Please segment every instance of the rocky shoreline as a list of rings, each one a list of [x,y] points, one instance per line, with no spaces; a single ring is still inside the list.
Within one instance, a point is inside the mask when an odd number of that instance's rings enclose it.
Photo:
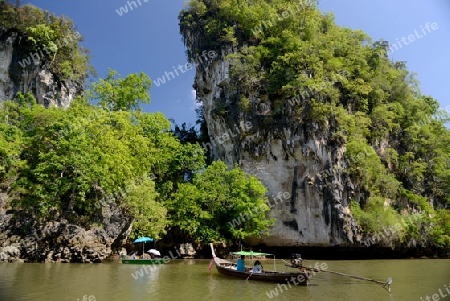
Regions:
[[[56,213],[51,217],[57,217],[53,221],[43,221],[22,212],[9,209],[6,195],[3,191],[0,195],[0,262],[58,262],[67,263],[71,262],[88,263],[102,262],[120,249],[131,229],[132,220],[123,214],[120,209],[111,205],[105,205],[102,210],[102,215],[98,223],[91,224],[89,228],[71,223],[62,217],[58,218]]]
[[[118,253],[137,247],[127,243],[127,238],[131,228],[132,221],[117,208],[110,205],[103,207],[101,221],[88,229],[64,220],[40,222],[31,216],[8,208],[6,193],[0,191],[0,262],[34,262],[57,263],[96,263],[119,260]],[[335,246],[325,247],[303,246],[292,247],[278,246],[268,246],[261,244],[255,246],[251,249],[276,254],[278,258],[289,258],[291,253],[301,253],[304,258],[325,259],[333,260],[366,259],[450,258],[450,250],[441,250],[429,248],[398,248],[382,247],[378,245],[366,246]],[[164,254],[174,250],[174,244],[179,250],[182,258],[207,259],[211,257],[209,246],[203,246],[187,243],[160,242],[156,247]],[[238,247],[217,244],[216,248],[217,254],[225,256]]]

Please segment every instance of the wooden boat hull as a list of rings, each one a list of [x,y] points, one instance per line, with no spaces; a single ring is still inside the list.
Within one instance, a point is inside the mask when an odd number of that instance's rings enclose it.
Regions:
[[[122,259],[122,264],[163,264],[166,262],[162,259]]]
[[[287,283],[289,280],[289,283],[297,285],[308,285],[309,274],[306,272],[298,272],[292,273],[284,272],[264,271],[263,273],[259,273],[243,272],[235,270],[232,263],[222,259],[214,257],[214,261],[217,269],[220,274],[233,277],[244,279],[260,281],[264,281],[282,283]]]

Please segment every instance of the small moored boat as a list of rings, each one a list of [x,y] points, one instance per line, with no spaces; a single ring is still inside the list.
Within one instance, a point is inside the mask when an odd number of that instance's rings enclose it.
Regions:
[[[125,264],[163,264],[165,263],[164,259],[138,259],[126,258],[126,256],[124,255],[122,255],[122,263]]]
[[[130,258],[126,258],[128,257],[122,253],[121,258],[123,264],[163,264],[167,261],[161,258],[153,258],[156,256],[160,257],[161,256],[160,252],[154,249],[150,249],[148,252],[152,258],[142,258],[138,259],[134,258],[134,256]],[[134,244],[139,243],[143,243],[142,248],[143,246],[142,253],[142,257],[144,257],[144,246],[145,242],[153,242],[153,239],[148,237],[140,237],[133,242]]]

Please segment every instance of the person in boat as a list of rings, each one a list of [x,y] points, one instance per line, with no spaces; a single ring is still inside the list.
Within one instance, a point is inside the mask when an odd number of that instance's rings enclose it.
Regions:
[[[301,254],[292,254],[291,259],[291,264],[301,269],[302,268],[302,264],[303,260],[301,257]]]
[[[263,269],[262,271],[263,268],[259,260],[256,260],[254,264],[253,271],[251,272],[256,273],[262,273]]]
[[[245,272],[245,256],[243,255],[241,255],[240,259],[237,260],[237,264],[236,269],[238,271]]]

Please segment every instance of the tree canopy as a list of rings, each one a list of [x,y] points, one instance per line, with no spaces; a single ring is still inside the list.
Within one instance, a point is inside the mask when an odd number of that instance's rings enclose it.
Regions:
[[[15,100],[0,103],[0,182],[11,184],[10,196],[12,207],[45,219],[63,219],[89,228],[101,223],[101,213],[104,206],[114,203],[133,219],[132,238],[144,235],[161,238],[173,227],[190,234],[190,241],[228,241],[245,238],[250,235],[259,235],[271,224],[265,218],[265,189],[256,178],[248,177],[238,168],[229,171],[223,162],[217,162],[206,168],[204,152],[198,143],[182,142],[170,131],[171,123],[160,113],[146,113],[139,110],[139,103],[150,101],[149,88],[150,79],[144,74],[131,74],[122,79],[115,71],[110,70],[107,78],[92,85],[92,89],[84,98],[78,97],[68,109],[53,107],[47,109],[37,104],[33,96],[19,94]],[[259,213],[239,227],[231,229],[225,223],[241,212],[254,207],[261,207]],[[198,228],[195,232],[185,225],[189,221]],[[89,99],[97,101],[97,105],[90,104]],[[198,220],[195,212],[201,212]]]
[[[138,109],[140,103],[150,103],[150,96],[148,91],[151,87],[151,80],[145,73],[135,74],[131,74],[124,78],[120,78],[118,73],[110,69],[105,79],[101,79],[97,82],[91,85],[90,94],[91,99],[98,102],[102,108],[107,110],[118,111],[122,110],[126,111]]]
[[[232,241],[236,239],[242,240],[250,236],[261,237],[272,223],[274,219],[265,219],[266,213],[270,209],[267,204],[266,189],[256,177],[247,175],[237,167],[230,171],[222,161],[215,161],[203,171],[194,175],[192,182],[182,184],[167,205],[172,219],[172,224],[187,237],[195,237],[205,243],[213,241]]]

